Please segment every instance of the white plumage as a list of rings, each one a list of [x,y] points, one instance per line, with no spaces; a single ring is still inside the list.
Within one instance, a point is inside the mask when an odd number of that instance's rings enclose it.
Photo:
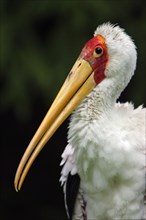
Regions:
[[[109,56],[110,57],[105,71],[106,78],[87,96],[72,114],[68,135],[68,144],[62,156],[63,158],[61,165],[65,164],[62,170],[61,182],[64,186],[64,192],[69,171],[73,175],[78,173],[81,179],[79,191],[74,211],[73,220],[82,219],[119,220],[132,219],[130,220],[146,219],[146,212],[144,204],[146,161],[146,152],[145,125],[146,125],[145,116],[146,110],[141,106],[135,109],[131,103],[120,104],[115,102],[129,82],[134,72],[136,64],[136,52],[134,43],[128,35],[122,29],[117,26],[113,26],[108,23],[97,28],[94,35],[102,35],[105,39]]]

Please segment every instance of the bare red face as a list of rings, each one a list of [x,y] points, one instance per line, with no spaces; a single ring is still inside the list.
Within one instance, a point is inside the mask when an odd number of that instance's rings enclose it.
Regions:
[[[83,48],[81,52],[80,57],[90,63],[91,66],[94,72],[94,79],[96,83],[97,84],[98,84],[105,78],[105,74],[104,74],[106,66],[108,59],[107,48],[105,43],[105,39],[100,35],[97,35],[88,41]]]

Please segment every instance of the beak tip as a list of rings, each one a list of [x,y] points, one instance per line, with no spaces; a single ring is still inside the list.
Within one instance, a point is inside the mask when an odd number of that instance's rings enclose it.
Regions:
[[[19,191],[18,186],[14,184],[15,191],[18,192]]]
[[[16,192],[17,192],[20,190],[16,187],[18,186],[14,186]]]
[[[18,192],[20,191],[20,187],[19,186],[15,186],[15,191]]]
[[[20,187],[17,180],[15,180],[14,183],[14,187],[16,192],[19,192],[20,191]]]

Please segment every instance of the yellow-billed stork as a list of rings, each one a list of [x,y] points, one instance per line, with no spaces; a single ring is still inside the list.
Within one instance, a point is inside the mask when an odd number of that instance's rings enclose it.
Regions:
[[[61,165],[64,165],[61,174],[61,182],[64,187],[65,199],[65,203],[69,219],[76,220],[78,219],[83,220],[106,220],[146,219],[144,199],[145,193],[145,182],[146,168],[145,159],[146,155],[145,122],[145,109],[141,106],[135,109],[131,103],[122,104],[116,101],[129,82],[135,71],[137,55],[135,45],[130,37],[119,26],[115,26],[109,23],[105,23],[97,28],[93,38],[86,43],[57,96],[29,145],[19,165],[15,178],[15,187],[17,191],[20,189],[29,169],[37,156],[47,142],[66,118],[73,112],[69,126],[68,137],[68,144],[62,156],[62,160]]]

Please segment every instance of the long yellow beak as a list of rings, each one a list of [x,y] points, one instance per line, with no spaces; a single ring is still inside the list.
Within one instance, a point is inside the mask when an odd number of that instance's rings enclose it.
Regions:
[[[66,79],[63,85],[50,108],[42,122],[31,141],[24,154],[21,160],[17,170],[14,183],[16,191],[20,190],[26,176],[30,168],[37,156],[48,141],[58,128],[63,122],[80,103],[84,99],[86,95],[90,93],[91,91],[96,85],[94,78],[94,73],[89,63],[83,59],[79,58],[74,65],[72,69]]]

